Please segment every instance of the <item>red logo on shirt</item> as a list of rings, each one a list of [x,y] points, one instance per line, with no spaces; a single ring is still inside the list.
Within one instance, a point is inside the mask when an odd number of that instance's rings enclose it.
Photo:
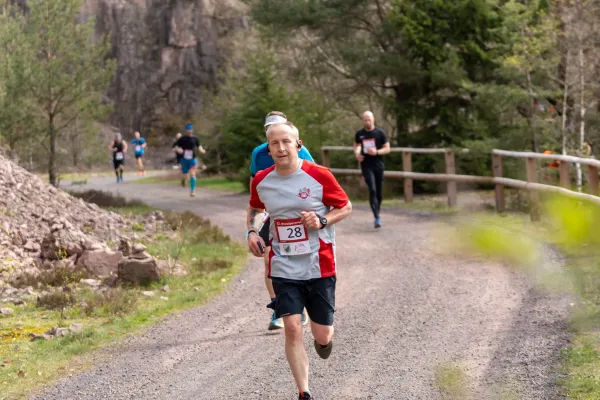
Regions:
[[[301,199],[305,200],[306,199],[310,196],[311,192],[310,189],[305,187],[300,190],[298,195]]]

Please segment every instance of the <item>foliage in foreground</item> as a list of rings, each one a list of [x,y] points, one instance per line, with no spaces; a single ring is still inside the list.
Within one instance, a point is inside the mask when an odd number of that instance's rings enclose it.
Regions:
[[[544,204],[544,219],[536,228],[527,222],[509,217],[488,216],[479,218],[463,227],[462,238],[469,248],[479,254],[508,262],[512,265],[520,266],[535,278],[537,283],[544,289],[565,292],[575,297],[571,321],[575,334],[571,347],[563,351],[563,361],[564,377],[560,382],[568,398],[592,400],[600,398],[600,286],[600,236],[597,229],[600,223],[600,207],[594,204],[560,197],[553,197]],[[557,268],[550,255],[556,248],[564,259],[562,267]]]

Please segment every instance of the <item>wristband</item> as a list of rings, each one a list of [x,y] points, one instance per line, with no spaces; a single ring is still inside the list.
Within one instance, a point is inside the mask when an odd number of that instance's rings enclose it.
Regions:
[[[246,233],[246,238],[247,240],[249,236],[253,231],[256,235],[257,234],[256,230],[252,229],[250,231],[249,229]]]

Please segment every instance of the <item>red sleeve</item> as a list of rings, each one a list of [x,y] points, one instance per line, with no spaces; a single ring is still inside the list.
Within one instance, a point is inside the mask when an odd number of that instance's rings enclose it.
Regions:
[[[265,209],[265,206],[259,197],[257,190],[258,185],[268,174],[274,167],[269,168],[269,169],[258,172],[251,182],[249,206],[255,209]]]
[[[335,208],[342,208],[348,204],[349,198],[329,169],[306,161],[303,161],[302,169],[310,175],[322,185],[323,189],[323,193],[322,202],[327,206]]]

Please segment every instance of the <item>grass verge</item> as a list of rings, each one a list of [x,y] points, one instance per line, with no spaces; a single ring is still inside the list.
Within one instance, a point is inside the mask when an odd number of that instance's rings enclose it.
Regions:
[[[246,250],[240,245],[231,241],[219,228],[213,226],[207,221],[193,214],[165,213],[168,224],[176,230],[176,236],[160,234],[143,242],[151,254],[165,260],[184,265],[188,273],[185,277],[165,272],[161,281],[146,287],[114,287],[103,293],[87,289],[77,289],[69,294],[69,304],[59,303],[60,309],[48,302],[33,301],[24,306],[12,307],[15,314],[0,317],[0,399],[20,399],[28,397],[34,390],[59,378],[68,376],[89,366],[89,361],[84,355],[120,340],[129,334],[138,332],[145,327],[158,322],[164,317],[175,312],[201,304],[224,290],[246,260]],[[30,342],[30,334],[41,334],[53,327],[69,327],[74,323],[83,325],[83,331],[63,338]],[[114,200],[111,204],[112,209],[124,213],[142,213],[150,209],[137,203],[123,205]],[[152,297],[143,296],[142,291],[152,291],[156,294]],[[169,286],[169,292],[161,292],[165,284]]]
[[[242,183],[233,179],[226,178],[226,177],[215,176],[213,177],[198,177],[196,186],[199,188],[203,188],[239,193],[244,192],[244,187]],[[156,184],[179,185],[181,184],[181,175],[178,173],[169,173],[135,180],[131,181],[132,184]]]

